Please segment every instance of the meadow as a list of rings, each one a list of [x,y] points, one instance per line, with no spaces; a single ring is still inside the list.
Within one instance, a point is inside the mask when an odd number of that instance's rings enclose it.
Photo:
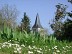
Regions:
[[[40,35],[33,33],[31,33],[27,34],[24,30],[24,34],[23,32],[19,32],[15,30],[12,30],[8,28],[7,28],[2,31],[0,31],[0,54],[72,54],[72,42],[64,41],[60,41],[56,40],[56,38],[52,35],[47,35],[43,37],[39,36]]]

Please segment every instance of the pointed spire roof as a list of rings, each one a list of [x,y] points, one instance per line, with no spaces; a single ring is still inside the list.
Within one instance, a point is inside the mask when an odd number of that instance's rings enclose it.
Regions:
[[[43,28],[41,25],[38,13],[37,12],[35,23],[32,28]]]

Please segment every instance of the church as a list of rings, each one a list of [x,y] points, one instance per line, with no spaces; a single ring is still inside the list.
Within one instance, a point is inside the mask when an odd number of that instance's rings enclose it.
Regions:
[[[38,13],[37,13],[35,22],[32,28],[32,31],[40,34],[41,36],[46,35],[47,32],[45,30],[42,26],[40,22],[39,16]]]

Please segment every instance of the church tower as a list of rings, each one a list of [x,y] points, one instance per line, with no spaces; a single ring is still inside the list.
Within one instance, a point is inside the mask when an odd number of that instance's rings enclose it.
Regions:
[[[38,13],[37,12],[35,23],[32,28],[33,32],[40,32],[43,28],[40,22],[40,21]]]

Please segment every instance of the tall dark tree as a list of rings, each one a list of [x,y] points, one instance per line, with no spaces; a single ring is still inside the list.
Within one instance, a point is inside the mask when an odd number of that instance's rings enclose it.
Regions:
[[[64,29],[62,30],[64,34],[62,35],[63,37],[63,39],[70,41],[72,41],[72,20],[68,19],[67,19],[63,26],[64,26]]]
[[[72,12],[67,12],[66,9],[67,6],[62,4],[57,4],[59,5],[56,5],[57,10],[56,11],[55,17],[52,24],[51,23],[51,27],[54,31],[54,34],[58,40],[65,40],[72,41]],[[61,20],[66,19],[64,22]],[[68,16],[67,20],[66,18],[65,15],[66,16]],[[70,16],[70,20],[69,18]]]
[[[63,22],[61,21],[65,18],[66,14],[66,8],[67,6],[62,4],[58,4],[57,6],[56,4],[56,9],[57,7],[55,17],[53,20],[53,24],[52,22],[51,27],[54,31],[54,34],[57,38],[61,36],[62,35],[62,31],[61,33],[63,26]]]
[[[28,33],[30,32],[30,20],[28,16],[27,17],[26,13],[25,11],[24,16],[21,22],[21,31],[25,31],[24,30]]]
[[[72,41],[72,10],[71,12],[67,12],[67,15],[68,17],[63,25],[64,26],[63,30],[62,30],[64,34],[62,35],[63,37],[63,39],[70,41]],[[72,5],[72,0],[70,0],[69,1]]]

